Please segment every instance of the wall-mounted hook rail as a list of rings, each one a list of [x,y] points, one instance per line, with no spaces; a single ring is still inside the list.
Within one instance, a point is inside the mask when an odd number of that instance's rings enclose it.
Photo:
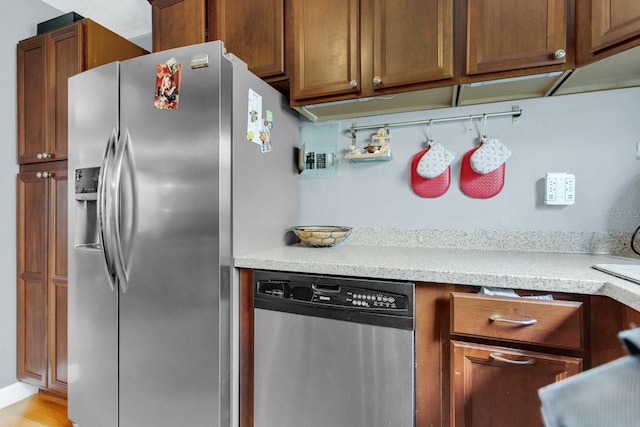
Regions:
[[[506,111],[490,113],[485,113],[459,116],[439,118],[400,122],[358,126],[352,125],[350,129],[351,137],[354,142],[356,139],[356,133],[358,130],[369,129],[375,129],[383,127],[385,128],[399,126],[403,126],[425,124],[432,124],[452,121],[480,119],[484,118],[506,116],[510,116],[513,118],[520,117],[523,110],[515,105],[511,111]]]

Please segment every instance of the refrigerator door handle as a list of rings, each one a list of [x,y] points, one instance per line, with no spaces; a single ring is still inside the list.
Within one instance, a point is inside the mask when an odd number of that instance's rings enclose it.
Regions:
[[[111,179],[109,171],[112,160],[115,155],[115,145],[117,138],[117,130],[115,127],[107,143],[107,144],[101,165],[98,180],[97,211],[99,232],[100,248],[104,258],[104,265],[112,292],[116,290],[116,272],[113,259],[111,246],[106,238],[110,235],[109,224],[108,197],[107,195],[108,187],[107,181]]]
[[[135,209],[136,197],[135,178],[131,175],[135,173],[131,148],[131,140],[129,132],[125,131],[116,150],[114,166],[114,214],[112,219],[114,227],[113,233],[115,253],[115,265],[118,276],[121,289],[123,293],[127,292],[129,285],[129,275],[128,262],[125,258],[123,243],[123,233],[128,232],[127,241],[131,243],[131,237],[134,235],[136,227],[136,214]],[[124,199],[122,190],[123,179],[123,165],[126,157],[127,161],[127,170],[130,175],[129,189],[131,193],[130,199]],[[130,228],[123,227],[122,218],[129,218],[131,221]],[[125,203],[125,200],[130,200],[130,203]]]

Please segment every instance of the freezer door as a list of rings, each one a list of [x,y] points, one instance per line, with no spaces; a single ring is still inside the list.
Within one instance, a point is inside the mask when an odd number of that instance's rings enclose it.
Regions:
[[[228,400],[228,364],[221,364],[219,355],[229,344],[221,341],[221,330],[229,327],[226,321],[221,323],[220,302],[226,299],[228,305],[229,271],[230,256],[228,247],[222,248],[220,235],[230,233],[229,229],[219,230],[219,211],[228,207],[218,205],[222,190],[219,186],[220,174],[228,173],[228,152],[230,137],[222,123],[228,123],[231,81],[230,64],[221,57],[221,43],[209,43],[165,51],[123,62],[121,66],[121,128],[115,172],[119,190],[118,247],[119,271],[123,276],[120,298],[120,378],[119,413],[120,427],[218,426],[221,417],[228,417],[228,409],[221,409],[220,400]],[[159,109],[154,106],[166,64],[173,65],[178,95],[176,109]]]
[[[68,174],[76,179],[69,179],[68,222],[68,318],[68,417],[80,427],[118,427],[118,294],[109,281],[100,242],[97,194],[76,194],[76,183],[84,173],[89,181],[98,174],[88,174],[101,166],[108,141],[118,134],[118,63],[112,63],[69,78]]]

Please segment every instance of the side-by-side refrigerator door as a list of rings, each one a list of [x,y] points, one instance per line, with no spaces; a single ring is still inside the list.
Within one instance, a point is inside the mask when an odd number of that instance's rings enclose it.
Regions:
[[[120,299],[120,376],[119,415],[120,427],[218,426],[220,416],[219,327],[219,311],[220,289],[219,282],[218,205],[219,146],[229,143],[220,141],[220,53],[213,46],[197,45],[155,53],[121,63],[121,131],[113,174],[120,188],[117,261],[118,274],[122,277]]]
[[[112,63],[72,77],[69,81],[68,171],[69,175],[68,235],[68,317],[68,417],[80,427],[118,427],[118,292],[114,282],[115,274],[108,250],[108,212],[106,208],[108,185],[105,174],[113,162],[118,131],[118,63]]]

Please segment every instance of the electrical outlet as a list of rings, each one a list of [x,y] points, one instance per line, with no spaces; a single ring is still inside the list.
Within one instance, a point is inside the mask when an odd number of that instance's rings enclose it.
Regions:
[[[545,197],[544,202],[548,205],[573,205],[575,202],[575,175],[562,172],[548,173],[547,172],[545,182]]]

